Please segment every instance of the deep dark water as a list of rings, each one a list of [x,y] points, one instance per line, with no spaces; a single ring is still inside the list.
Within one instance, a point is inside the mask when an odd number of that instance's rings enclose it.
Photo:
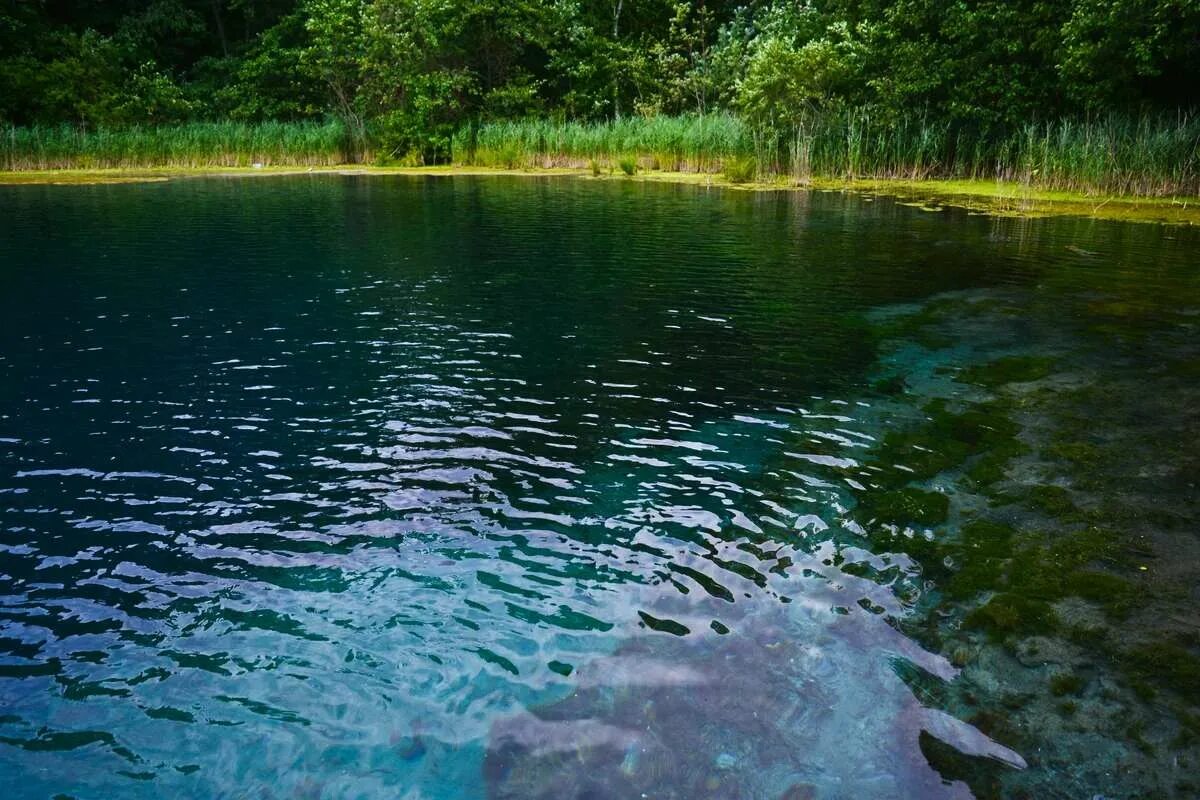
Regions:
[[[555,798],[1192,797],[1200,790],[1200,643],[1196,475],[1200,473],[1200,236],[1190,229],[1084,221],[995,219],[830,194],[757,194],[618,182],[317,177],[108,186],[0,188],[0,776],[7,797]]]

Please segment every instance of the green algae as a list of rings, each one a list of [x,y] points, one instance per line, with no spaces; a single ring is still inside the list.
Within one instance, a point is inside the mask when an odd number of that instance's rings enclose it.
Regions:
[[[962,527],[957,547],[950,545],[947,549],[953,548],[954,556],[963,565],[946,584],[946,596],[956,599],[965,599],[998,586],[1003,578],[1005,565],[1012,553],[1013,528],[986,520],[973,520]]]
[[[1087,680],[1082,676],[1073,672],[1058,672],[1051,677],[1049,684],[1051,694],[1057,697],[1068,695],[1079,695],[1087,685]]]
[[[1130,581],[1108,573],[1089,571],[1081,571],[1067,575],[1064,581],[1065,592],[1070,595],[1082,598],[1101,607],[1107,616],[1116,619],[1126,618],[1134,606],[1137,592],[1136,587]]]
[[[1038,485],[1024,488],[1024,498],[1030,506],[1048,516],[1062,520],[1069,520],[1077,514],[1078,510],[1069,491],[1063,487],[1055,485]]]
[[[950,410],[948,402],[937,398],[924,406],[925,421],[917,426],[890,432],[885,435],[877,451],[878,461],[897,468],[895,478],[905,482],[912,479],[925,480],[957,467],[973,457],[1000,471],[1008,461],[1024,452],[1026,448],[1015,438],[1020,428],[1008,414],[1004,404],[994,402],[976,403],[959,412]],[[976,475],[976,480],[982,482],[983,475]],[[969,469],[978,469],[978,462]]]
[[[1194,530],[1195,421],[1190,391],[1200,370],[1195,347],[1161,332],[1164,310],[1180,306],[1179,298],[1144,298],[1116,289],[1117,299],[1068,309],[1070,333],[1046,346],[1016,342],[1011,310],[993,297],[973,303],[956,294],[882,321],[886,335],[905,339],[880,346],[903,363],[931,359],[933,382],[906,377],[902,402],[911,403],[932,389],[924,419],[889,432],[874,447],[879,460],[878,482],[885,486],[935,482],[951,496],[951,520],[965,516],[965,522],[937,529],[927,538],[871,535],[871,543],[906,553],[918,563],[924,584],[936,588],[919,601],[922,617],[902,623],[906,632],[965,669],[968,682],[954,697],[968,705],[994,708],[994,694],[970,682],[970,673],[1007,661],[1020,671],[1013,683],[1032,689],[1029,709],[1013,709],[1023,725],[1050,723],[1074,731],[1089,731],[1124,751],[1141,772],[1146,796],[1171,796],[1176,780],[1151,778],[1152,759],[1171,749],[1185,771],[1200,737],[1200,639],[1180,635],[1192,600],[1187,565],[1156,562],[1166,547],[1186,555]],[[956,370],[971,333],[993,324],[1002,356]],[[1132,365],[1145,362],[1152,353],[1150,368],[1101,380],[1096,364]],[[1004,783],[1008,796],[1021,796],[1021,779]],[[1189,318],[1167,318],[1181,332],[1194,327]],[[990,413],[998,424],[969,425]],[[1097,320],[1113,329],[1097,338]],[[1070,343],[1089,336],[1087,351]],[[952,347],[944,355],[919,352]]]
[[[1170,641],[1143,645],[1129,649],[1121,656],[1120,663],[1128,678],[1136,682],[1162,686],[1177,694],[1189,703],[1200,704],[1200,657],[1180,644]]]
[[[896,396],[904,393],[907,387],[906,379],[901,375],[896,375],[881,379],[872,384],[872,389],[875,393],[886,396]]]
[[[1014,634],[1022,636],[1027,636],[1051,633],[1058,627],[1059,621],[1057,614],[1048,602],[1009,592],[995,595],[984,605],[972,611],[966,616],[964,623],[967,627],[984,631],[993,639],[999,640]]]
[[[553,660],[548,663],[548,668],[552,671],[564,677],[569,677],[574,671],[574,667],[567,663],[555,660]]]
[[[876,522],[900,525],[914,524],[929,526],[936,525],[946,521],[949,513],[949,498],[943,493],[909,487],[885,492],[872,492],[863,499],[858,509],[866,518]]]
[[[1014,439],[995,447],[975,460],[967,469],[964,474],[973,487],[980,490],[985,489],[1005,480],[1008,476],[1008,468],[1013,460],[1029,452],[1029,448]]]
[[[879,453],[880,460],[900,468],[914,479],[928,479],[963,462],[970,453],[969,445],[951,438],[938,438],[927,429],[892,431],[885,435]]]
[[[1050,374],[1056,360],[1046,356],[1014,356],[1003,357],[987,363],[966,368],[959,373],[959,381],[989,388],[995,388],[1014,383],[1026,383],[1042,379]]]

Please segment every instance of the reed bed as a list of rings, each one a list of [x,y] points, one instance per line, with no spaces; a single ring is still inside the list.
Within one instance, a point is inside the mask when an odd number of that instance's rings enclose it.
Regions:
[[[643,167],[676,171],[719,171],[724,160],[734,155],[751,156],[755,150],[753,132],[737,117],[725,113],[702,116],[682,116],[632,117],[606,122],[555,121],[542,119],[528,119],[486,123],[475,129],[465,128],[458,133],[452,145],[455,156],[472,165],[512,168],[523,166],[586,166],[593,160],[615,165],[621,158],[636,157]]]
[[[633,118],[600,123],[560,122],[537,119],[496,122],[461,131],[454,141],[454,154],[461,163],[509,168],[565,166],[613,168],[622,161],[634,157],[643,168],[734,174],[745,181],[746,164],[755,163],[759,179],[788,178],[801,183],[813,178],[989,179],[1019,182],[1037,188],[1095,194],[1143,196],[1200,196],[1200,120],[1191,115],[1112,116],[1030,123],[1005,135],[981,135],[920,114],[898,120],[874,116],[866,110],[807,115],[788,133],[756,131],[734,115]]]
[[[758,131],[733,114],[637,117],[601,123],[527,118],[462,127],[451,142],[456,163],[509,169],[568,166],[600,172],[629,172],[630,162],[638,169],[722,173],[737,181],[786,179],[802,184],[811,179],[985,179],[1017,182],[1035,188],[1108,195],[1193,197],[1200,195],[1200,119],[1190,114],[1103,117],[1032,122],[1006,134],[985,136],[929,116],[915,115],[897,120],[858,110],[805,115],[791,131]],[[329,166],[370,158],[370,143],[354,145],[343,123],[329,122],[212,122],[90,130],[71,126],[0,127],[0,170],[175,167],[184,168],[263,166]]]
[[[185,168],[264,166],[336,165],[352,160],[345,127],[339,121],[325,122],[265,122],[261,123],[201,122],[167,126],[142,126],[90,129],[67,125],[0,128],[0,169],[12,171],[25,170],[170,167]]]

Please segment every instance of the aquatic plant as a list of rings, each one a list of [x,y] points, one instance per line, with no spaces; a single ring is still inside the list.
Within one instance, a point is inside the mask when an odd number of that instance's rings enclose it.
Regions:
[[[1018,186],[1096,194],[1163,196],[1200,196],[1200,120],[1188,114],[1066,119],[1037,123],[1003,135],[971,133],[921,115],[882,118],[866,108],[806,113],[789,134],[757,129],[735,114],[631,116],[617,120],[590,122],[533,118],[497,121],[462,128],[449,139],[449,153],[458,163],[512,169],[533,165],[585,167],[606,162],[622,168],[625,159],[672,171],[723,173],[737,184],[763,176],[789,177],[800,184],[818,178],[879,178],[896,179],[959,178],[1016,182]],[[368,127],[364,142],[337,119],[324,122],[197,122],[168,125],[86,128],[74,125],[10,127],[0,130],[0,170],[89,168],[188,167],[271,165],[330,165],[372,159],[374,135]]]
[[[757,164],[753,158],[745,158],[735,157],[726,161],[724,165],[724,175],[729,182],[735,184],[749,183],[757,176]]]
[[[1054,696],[1077,695],[1082,692],[1087,682],[1084,677],[1072,672],[1060,672],[1053,675],[1050,680],[1050,688],[1051,692]]]
[[[735,114],[628,117],[613,121],[585,122],[533,118],[492,122],[458,133],[451,148],[455,154],[475,153],[466,160],[487,166],[505,146],[514,146],[546,166],[586,166],[591,159],[613,160],[632,153],[666,170],[724,173],[734,183],[740,176],[738,167],[753,161],[757,175],[787,176],[802,184],[813,178],[885,178],[900,179],[959,178],[1009,181],[1033,188],[1100,194],[1167,196],[1200,194],[1200,121],[1188,114],[1110,115],[1102,118],[1066,119],[1038,123],[1004,134],[986,134],[957,129],[948,122],[921,115],[882,117],[865,108],[807,113],[789,134],[757,129]],[[468,147],[473,135],[477,150]]]
[[[173,125],[89,129],[70,125],[10,127],[0,131],[0,170],[105,168],[172,167],[184,168],[311,165],[335,165],[359,160],[368,154],[356,152],[341,121],[320,122],[264,122],[260,123],[202,122]]]

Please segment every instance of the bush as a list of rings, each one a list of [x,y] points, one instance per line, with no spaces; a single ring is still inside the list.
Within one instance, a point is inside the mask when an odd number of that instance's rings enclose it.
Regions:
[[[632,176],[636,174],[637,170],[637,160],[635,156],[630,156],[622,156],[618,161],[618,165],[622,172],[627,176]]]

